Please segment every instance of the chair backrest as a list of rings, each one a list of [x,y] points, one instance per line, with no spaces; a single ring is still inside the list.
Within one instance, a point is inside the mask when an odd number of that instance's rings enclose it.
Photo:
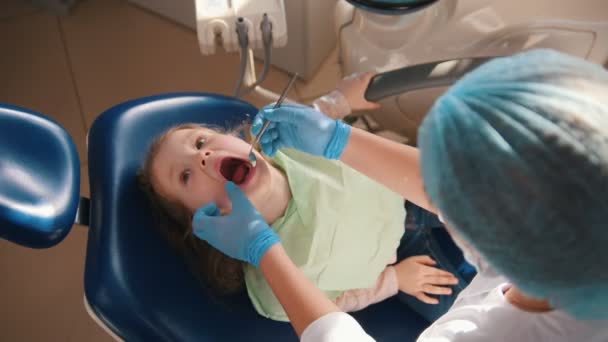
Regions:
[[[43,248],[50,247],[60,242],[68,233],[74,223],[79,203],[80,173],[80,161],[73,141],[64,128],[50,118],[28,110],[8,105],[0,104],[0,237],[21,245],[34,248]]]
[[[181,123],[191,122],[227,126],[238,125],[256,113],[257,109],[248,103],[220,95],[192,93],[181,93],[155,96],[127,102],[107,110],[95,121],[89,133],[89,164],[91,199],[90,229],[85,274],[85,294],[92,309],[115,333],[129,341],[177,340],[182,341],[282,341],[297,340],[290,325],[265,319],[257,315],[246,298],[242,298],[247,305],[228,307],[212,299],[189,272],[185,264],[154,229],[150,209],[143,193],[138,189],[135,176],[153,139],[168,128]],[[370,333],[380,340],[411,341],[427,323],[394,299],[359,312],[356,317]]]

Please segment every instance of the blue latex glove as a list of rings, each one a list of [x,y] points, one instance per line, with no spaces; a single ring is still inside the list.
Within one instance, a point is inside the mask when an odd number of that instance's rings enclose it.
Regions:
[[[317,156],[322,156],[328,159],[340,159],[350,137],[351,127],[341,121],[335,120],[310,107],[301,105],[287,104],[273,110],[271,105],[263,108],[254,118],[251,129],[251,133],[256,135],[260,132],[265,120],[269,120],[271,124],[260,140],[261,146],[264,153],[272,157],[280,148],[293,148]]]
[[[230,257],[244,261],[258,267],[263,256],[271,246],[280,242],[279,237],[269,226],[258,211],[254,208],[242,191],[232,182],[226,182],[226,190],[232,202],[232,212],[222,217],[216,204],[212,203],[198,209],[193,218],[193,232],[195,236],[206,241],[214,247]]]

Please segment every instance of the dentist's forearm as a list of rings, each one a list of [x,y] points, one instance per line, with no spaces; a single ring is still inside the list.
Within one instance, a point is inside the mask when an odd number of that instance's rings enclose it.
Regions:
[[[300,336],[309,325],[326,314],[340,311],[338,307],[301,272],[288,256],[280,243],[277,243],[269,249],[263,257],[260,263],[260,269],[272,290],[286,312],[297,335]]]
[[[391,189],[415,204],[432,212],[437,212],[429,201],[424,189],[419,158],[419,149],[395,142],[353,127],[351,133],[349,141],[340,160],[360,172]]]

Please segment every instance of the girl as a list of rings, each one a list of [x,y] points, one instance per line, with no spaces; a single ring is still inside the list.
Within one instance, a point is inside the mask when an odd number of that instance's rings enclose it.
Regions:
[[[255,168],[248,161],[249,144],[242,140],[233,132],[225,132],[220,129],[190,124],[172,128],[154,142],[139,176],[140,183],[150,198],[163,233],[174,247],[183,254],[193,271],[212,289],[222,293],[237,293],[245,283],[248,295],[259,314],[275,320],[287,320],[285,313],[259,271],[250,265],[245,265],[218,252],[192,234],[191,220],[195,210],[213,201],[223,213],[231,212],[231,204],[224,187],[225,181],[232,181],[239,187],[280,237],[285,249],[296,265],[344,311],[355,311],[399,293],[400,298],[430,321],[434,320],[447,310],[457,294],[473,276],[472,269],[466,267],[461,254],[431,214],[408,202],[405,207],[411,212],[406,221],[408,233],[404,234],[404,211],[401,197],[343,164],[291,150],[281,150],[271,162],[257,154],[258,162]],[[345,117],[353,109],[370,109],[378,106],[363,100],[363,93],[372,75],[366,74],[348,78],[340,83],[337,90],[315,102],[315,106],[337,118]],[[438,299],[428,295],[442,295]]]

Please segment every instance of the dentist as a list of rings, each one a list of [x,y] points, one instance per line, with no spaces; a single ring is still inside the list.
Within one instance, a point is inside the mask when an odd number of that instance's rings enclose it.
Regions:
[[[271,157],[279,148],[293,148],[330,159],[338,159],[417,204],[440,214],[468,260],[478,268],[479,273],[457,299],[451,309],[420,335],[419,341],[608,341],[608,139],[608,72],[600,66],[549,50],[537,50],[490,61],[464,77],[437,100],[419,130],[419,149],[392,142],[332,119],[307,106],[287,105],[275,110],[265,109],[255,118],[252,133],[258,133],[264,119],[271,121],[270,128],[261,139],[263,151]],[[288,314],[294,328],[303,341],[373,341],[352,317],[342,312],[305,278],[285,253],[278,238],[237,187],[229,183],[226,188],[233,202],[233,213],[222,217],[210,206],[199,209],[193,223],[195,234],[227,254],[258,266]]]

